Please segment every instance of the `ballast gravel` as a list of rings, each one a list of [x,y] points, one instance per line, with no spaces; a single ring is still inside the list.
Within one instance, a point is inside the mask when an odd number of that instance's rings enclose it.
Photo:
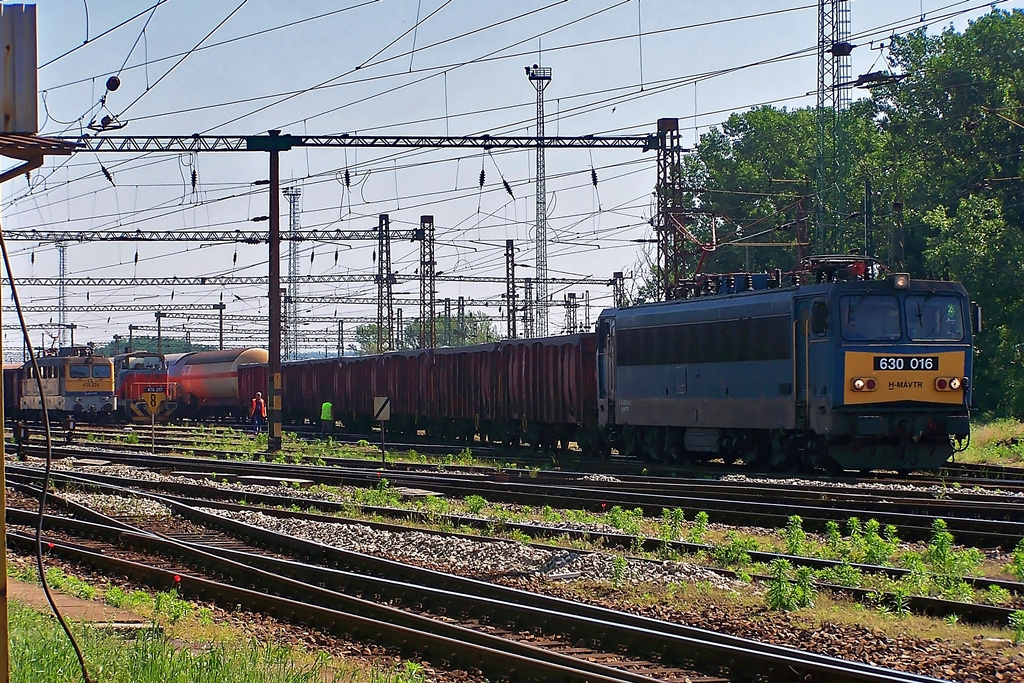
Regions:
[[[148,499],[104,494],[94,494],[69,491],[60,493],[62,498],[108,515],[117,516],[146,517],[164,519],[170,518],[173,514],[171,509],[160,503]]]
[[[835,489],[856,489],[876,491],[909,492],[927,492],[939,500],[954,494],[958,496],[999,496],[1015,498],[1024,497],[1024,492],[1011,491],[995,488],[975,488],[967,485],[949,486],[934,484],[924,484],[920,485],[880,481],[864,481],[856,482],[798,478],[776,478],[735,474],[720,475],[719,480],[724,482],[747,483],[754,485],[786,485],[804,488]]]
[[[494,577],[504,576],[537,577],[553,580],[566,579],[639,583],[707,582],[714,587],[729,589],[732,583],[718,574],[688,563],[668,561],[648,561],[625,558],[619,560],[606,554],[584,552],[568,549],[543,549],[515,542],[471,539],[416,531],[397,532],[375,529],[365,525],[286,519],[250,511],[237,512],[202,508],[206,512],[226,517],[251,525],[347,550],[430,567],[443,567],[452,573],[480,573]]]

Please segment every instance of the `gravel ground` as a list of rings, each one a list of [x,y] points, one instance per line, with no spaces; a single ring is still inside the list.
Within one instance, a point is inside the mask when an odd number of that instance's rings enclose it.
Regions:
[[[364,525],[287,519],[249,511],[235,512],[205,508],[208,513],[219,515],[249,524],[351,551],[421,565],[438,564],[455,573],[480,572],[493,576],[530,576],[554,580],[569,578],[591,581],[612,581],[614,574],[614,558],[608,554],[582,552],[569,549],[549,550],[509,541],[476,540],[414,531],[394,532],[373,529]],[[666,561],[662,562],[628,559],[620,580],[631,583],[707,582],[717,588],[729,589],[735,584],[718,574],[692,564]]]
[[[580,553],[572,550],[541,550],[513,542],[452,539],[416,531],[397,533],[375,531],[360,524],[302,522],[300,527],[292,527],[296,522],[254,513],[232,513],[210,510],[276,530],[288,525],[289,532],[332,545],[514,586],[631,611],[765,641],[906,670],[951,680],[986,681],[1024,680],[1024,654],[1003,640],[963,643],[909,636],[896,638],[859,626],[829,623],[809,628],[800,615],[788,615],[719,605],[682,611],[659,606],[643,607],[610,593],[614,559],[609,555]],[[622,580],[627,584],[710,581],[715,585],[730,585],[717,575],[684,563],[628,561]],[[81,469],[153,481],[169,479],[155,473],[121,465]],[[295,497],[296,489],[235,484],[217,484],[237,491],[258,491]],[[301,497],[343,500],[344,492],[303,490]],[[605,525],[572,525],[576,528],[610,528]],[[597,586],[581,595],[577,585]],[[773,535],[773,529],[750,530]],[[607,590],[609,595],[596,595]]]
[[[143,498],[137,498],[104,494],[83,493],[70,491],[59,494],[65,499],[111,516],[121,515],[126,516],[153,517],[161,519],[166,519],[172,517],[173,513],[171,509],[160,503]]]
[[[1013,498],[1024,498],[1024,492],[1005,491],[1000,489],[986,488],[975,489],[971,486],[962,484],[958,487],[937,485],[915,485],[902,483],[868,482],[848,482],[820,480],[816,479],[755,477],[742,474],[729,474],[720,476],[719,481],[769,485],[788,485],[808,488],[855,489],[883,491],[926,492],[937,498],[948,497],[950,494],[988,496],[996,495]]]

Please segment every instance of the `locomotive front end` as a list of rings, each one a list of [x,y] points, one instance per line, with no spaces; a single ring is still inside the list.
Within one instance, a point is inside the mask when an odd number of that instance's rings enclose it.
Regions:
[[[885,280],[837,285],[833,302],[838,320],[837,350],[842,374],[842,391],[834,393],[829,455],[846,469],[937,469],[953,455],[958,443],[968,436],[972,369],[970,305],[963,287],[955,283],[911,280],[908,275],[896,274]]]

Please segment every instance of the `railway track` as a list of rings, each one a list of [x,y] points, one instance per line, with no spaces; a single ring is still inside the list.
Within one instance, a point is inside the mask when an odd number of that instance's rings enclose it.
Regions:
[[[474,460],[495,462],[500,469],[512,466],[527,468],[573,470],[629,476],[652,476],[696,478],[706,479],[731,475],[743,475],[751,478],[788,476],[781,473],[760,474],[743,465],[710,464],[697,466],[663,462],[646,462],[614,455],[608,461],[585,458],[577,449],[549,453],[478,442],[439,442],[425,437],[406,441],[387,441],[388,453],[415,451],[423,455],[451,456],[468,447]],[[900,475],[884,472],[866,474],[828,475],[805,473],[796,476],[809,481],[830,484],[848,482],[852,484],[876,482],[885,485],[956,487],[994,488],[1024,494],[1024,467],[954,463],[948,464],[936,474]],[[211,425],[186,426],[176,425],[157,425],[155,444],[163,453],[185,452],[204,457],[240,457],[251,453],[251,438],[245,424],[228,425],[218,422]],[[95,445],[115,445],[122,449],[148,452],[152,446],[148,425],[119,426],[86,424],[78,426],[75,438],[80,442],[84,439]],[[367,443],[377,446],[380,435],[338,431],[332,437],[334,443],[352,445]],[[308,441],[320,441],[317,427],[289,426],[286,431]],[[58,439],[63,435],[63,427],[54,423],[53,432]],[[299,455],[297,449],[285,447],[282,453],[295,457]],[[217,447],[204,447],[201,443],[219,440]],[[352,459],[339,458],[343,463]]]
[[[205,506],[230,511],[257,510],[277,517],[309,520],[323,517],[306,511],[319,511],[329,516],[322,519],[353,524],[364,524],[374,528],[395,532],[405,528],[393,525],[339,518],[351,510],[351,504],[302,497],[298,492],[290,491],[285,495],[227,489],[205,484],[167,480],[152,483],[98,475],[76,474],[66,481],[98,483],[143,490],[189,505],[202,501]],[[597,543],[607,548],[636,549],[651,552],[674,551],[681,554],[712,553],[712,546],[604,531],[576,531],[536,524],[502,522],[501,526],[504,532],[517,531],[532,538],[570,537]],[[961,602],[925,596],[912,596],[906,605],[911,612],[939,617],[953,617],[965,623],[985,623],[1006,624],[1013,608]],[[440,515],[394,508],[363,506],[363,513],[382,517],[446,525],[450,528],[472,528],[489,532],[495,523],[491,520],[457,515]],[[911,574],[911,570],[755,551],[749,551],[751,561],[767,563],[782,557],[795,566],[806,566],[816,569],[838,568],[844,564],[865,574],[879,574],[898,580]],[[1024,595],[1024,585],[1016,582],[978,577],[966,577],[967,582],[977,589],[986,590],[994,586],[1013,594]],[[844,595],[866,602],[871,590],[819,582],[819,588]],[[37,472],[16,467],[10,471],[14,479],[36,476]],[[56,473],[57,481],[66,480],[64,473]],[[894,595],[874,595],[893,601]],[[766,581],[768,577],[754,575],[754,579]],[[302,509],[298,512],[288,510],[297,505]]]
[[[393,646],[399,638],[404,648],[446,658],[518,680],[699,681],[923,681],[932,679],[773,646],[437,572],[330,547],[232,521],[165,497],[149,495],[149,499],[171,508],[176,516],[175,522],[112,518],[71,503],[65,505],[79,520],[51,516],[44,522],[54,544],[54,552],[79,562],[98,563],[141,579],[164,581],[178,575],[182,592],[237,604],[240,599],[275,611],[290,610],[294,617],[351,634]],[[33,515],[12,511],[15,524],[30,524]],[[132,492],[108,485],[99,489],[124,496]],[[157,562],[139,562],[138,553],[159,555]],[[217,584],[217,574],[231,575],[232,585]],[[15,542],[25,544],[23,534]]]
[[[904,540],[923,541],[931,537],[933,519],[943,518],[959,542],[981,548],[1012,548],[1024,535],[1024,500],[1010,496],[980,496],[968,491],[950,491],[945,498],[929,498],[916,491],[845,489],[841,488],[813,489],[802,485],[754,486],[747,481],[727,482],[698,479],[663,479],[651,478],[615,481],[592,480],[579,473],[507,471],[496,473],[438,471],[422,464],[391,465],[383,471],[378,463],[341,460],[336,464],[312,466],[96,451],[96,456],[120,463],[164,471],[193,472],[224,477],[267,477],[274,481],[299,478],[329,485],[375,486],[384,471],[391,484],[434,491],[456,498],[479,494],[491,501],[600,511],[615,505],[628,509],[641,508],[649,516],[659,516],[663,509],[681,508],[690,519],[698,512],[706,512],[714,522],[740,526],[783,527],[792,515],[800,515],[808,531],[823,532],[830,521],[842,522],[851,517],[870,517],[897,527]],[[60,449],[61,454],[85,455],[81,449]]]

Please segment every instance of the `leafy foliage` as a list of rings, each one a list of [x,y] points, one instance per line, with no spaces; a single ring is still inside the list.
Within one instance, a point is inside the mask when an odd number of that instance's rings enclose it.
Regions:
[[[730,116],[727,121],[702,135],[693,153],[683,160],[679,172],[691,206],[698,209],[687,228],[699,241],[708,242],[716,235],[716,249],[701,256],[705,273],[793,267],[796,251],[790,247],[739,248],[759,241],[774,244],[795,242],[800,229],[806,228],[810,253],[867,253],[916,277],[948,278],[962,282],[985,311],[986,327],[976,338],[974,402],[984,415],[1024,417],[1024,300],[1018,294],[1017,280],[1024,264],[1024,175],[1021,171],[1024,130],[1019,114],[1024,108],[1024,12],[993,10],[959,32],[952,28],[931,35],[924,29],[892,38],[888,59],[890,72],[902,78],[873,88],[869,97],[853,102],[825,131],[826,139],[837,141],[836,183],[816,191],[818,116],[814,108],[787,109],[764,106]],[[655,267],[634,297],[639,303],[657,296]]]
[[[699,511],[696,515],[693,523],[690,529],[688,538],[689,542],[697,544],[704,543],[709,527],[709,515],[704,511]]]
[[[769,567],[769,571],[771,575],[766,593],[766,603],[771,610],[794,611],[801,608],[813,606],[813,601],[816,596],[816,590],[813,583],[813,571],[808,567],[801,567],[797,569],[795,581],[791,582],[789,578],[792,567],[787,560],[779,558],[772,561]]]
[[[735,531],[730,530],[725,533],[725,538],[723,542],[715,545],[712,552],[712,557],[716,564],[724,567],[728,566],[743,567],[750,564],[749,552],[758,550],[758,544],[756,539],[742,537]]]

